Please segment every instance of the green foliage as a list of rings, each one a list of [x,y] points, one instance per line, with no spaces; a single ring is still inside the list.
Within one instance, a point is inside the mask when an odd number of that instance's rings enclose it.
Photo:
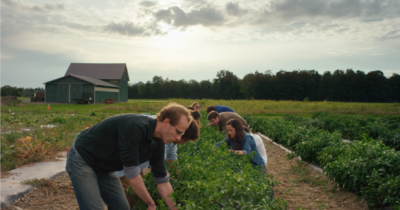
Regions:
[[[312,115],[311,119],[305,119],[301,117],[291,116],[285,116],[282,118],[286,121],[291,121],[309,128],[313,127],[331,132],[332,133],[336,131],[340,133],[342,138],[345,139],[360,140],[362,135],[362,134],[366,134],[370,137],[374,139],[378,140],[382,142],[387,146],[400,150],[400,116],[391,116],[376,118],[370,118],[362,116],[342,116],[324,113],[316,113]]]
[[[328,133],[330,132],[318,131],[320,132],[312,132],[313,135],[305,136],[305,137],[304,141],[298,143],[295,147],[296,154],[301,157],[303,161],[318,163],[317,158],[321,150],[327,147],[330,147],[337,144],[341,144],[341,141],[340,134],[336,132],[332,134]]]
[[[347,144],[341,142],[341,133],[334,131],[331,133],[325,130],[319,130],[315,127],[310,125],[316,121],[310,123],[303,119],[289,116],[284,118],[284,120],[263,120],[248,116],[244,116],[252,129],[263,133],[278,142],[293,149],[295,153],[290,156],[301,156],[302,160],[314,162],[324,166],[324,171],[328,177],[336,182],[339,187],[356,192],[361,192],[363,196],[371,206],[398,206],[400,199],[400,180],[399,176],[400,168],[400,153],[386,146],[381,142],[376,140],[367,138],[367,135],[361,135],[362,140],[357,140]],[[336,123],[333,119],[323,121],[327,128]],[[368,125],[368,119],[359,120],[360,124]],[[391,117],[392,123],[398,119]]]
[[[285,71],[281,70],[274,75],[271,71],[250,73],[246,75],[241,79],[228,70],[220,70],[212,81],[208,80],[199,81],[182,79],[178,81],[174,80],[164,79],[160,76],[154,76],[152,81],[145,82],[139,82],[128,86],[128,98],[162,99],[169,98],[194,98],[198,99],[202,98],[219,99],[253,99],[308,101],[321,101],[326,100],[344,102],[348,104],[355,102],[394,102],[398,101],[399,97],[398,93],[400,89],[400,77],[397,73],[388,78],[386,78],[381,71],[371,71],[366,74],[361,71],[354,72],[351,68],[345,71],[341,70],[336,70],[332,73],[328,71],[321,75],[316,70],[303,70]]]
[[[239,156],[228,152],[228,146],[225,144],[215,149],[213,145],[225,137],[222,133],[218,133],[215,128],[211,127],[201,129],[200,139],[193,143],[187,143],[183,146],[179,145],[178,149],[179,159],[179,164],[175,166],[179,169],[179,175],[173,167],[167,167],[170,173],[172,178],[170,182],[174,189],[173,198],[177,203],[178,209],[282,209],[287,208],[286,201],[273,198],[273,193],[272,189],[277,182],[273,180],[271,175],[261,176],[260,168],[255,168],[250,162],[251,156]],[[162,201],[153,178],[151,172],[143,178],[149,192],[153,199]],[[147,209],[147,207],[140,199],[136,199],[135,209]],[[163,203],[159,201],[158,209],[167,209]]]
[[[326,163],[324,170],[330,178],[335,180],[335,182],[339,184],[340,187],[355,191],[360,191],[362,187],[368,185],[369,179],[375,169],[383,176],[392,175],[398,175],[400,168],[400,154],[385,146],[381,142],[370,139],[363,139],[365,140],[356,141],[343,148],[342,152],[334,161],[330,162],[324,161]],[[325,149],[322,153],[322,157],[329,154]]]
[[[368,186],[361,187],[361,190],[365,198],[369,203],[372,206],[397,205],[398,207],[393,209],[398,209],[400,206],[400,175],[392,175],[394,174],[385,175],[382,171],[374,170],[371,175],[367,177],[368,179]]]

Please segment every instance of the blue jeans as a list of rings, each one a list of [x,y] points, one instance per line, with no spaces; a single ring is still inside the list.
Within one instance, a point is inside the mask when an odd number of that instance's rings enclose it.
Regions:
[[[66,170],[71,180],[79,207],[81,210],[92,209],[98,210],[99,209],[103,209],[102,199],[110,210],[129,210],[129,205],[124,192],[120,179],[115,172],[103,173],[97,173],[78,155],[73,148],[67,156]]]

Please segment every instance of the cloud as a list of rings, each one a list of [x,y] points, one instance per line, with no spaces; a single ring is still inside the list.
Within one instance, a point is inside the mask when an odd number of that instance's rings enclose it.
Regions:
[[[396,30],[388,32],[385,34],[380,38],[378,39],[383,41],[387,40],[396,39],[400,39],[400,30]]]
[[[104,31],[109,32],[117,33],[122,35],[131,36],[139,36],[143,34],[145,30],[144,29],[144,28],[136,26],[132,23],[131,22],[127,22],[119,23],[112,22],[110,23],[104,27]]]
[[[247,10],[243,9],[240,8],[238,2],[237,4],[230,2],[226,4],[225,8],[228,14],[232,16],[240,16],[248,12]]]
[[[7,6],[23,10],[35,12],[44,13],[55,11],[62,11],[66,10],[65,5],[63,4],[46,4],[42,6],[34,5],[29,5],[21,1],[11,0],[2,0],[2,4]]]
[[[399,1],[393,0],[371,0],[367,1],[361,0],[289,0],[277,1],[275,0],[270,3],[269,8],[265,8],[265,14],[279,17],[283,19],[290,19],[302,17],[329,17],[333,18],[356,17],[398,17],[400,10],[400,5]]]
[[[157,4],[156,3],[155,1],[143,1],[138,4],[145,7],[151,7]]]
[[[163,21],[174,26],[179,27],[185,27],[195,25],[211,26],[222,25],[225,20],[222,14],[222,12],[210,6],[204,7],[200,9],[191,11],[187,13],[180,8],[176,6],[169,8],[165,10],[159,10],[154,14],[158,22],[159,21]]]

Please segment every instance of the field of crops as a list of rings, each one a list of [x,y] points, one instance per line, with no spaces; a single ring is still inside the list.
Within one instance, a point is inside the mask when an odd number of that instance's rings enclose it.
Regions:
[[[331,132],[332,133],[336,131],[340,133],[343,139],[359,140],[362,139],[362,135],[365,134],[369,137],[380,141],[388,147],[395,148],[398,152],[400,149],[400,116],[396,115],[374,118],[363,116],[343,116],[324,113],[316,113],[311,116],[311,120],[296,116],[284,116],[283,119],[287,121],[291,121],[304,126],[307,128],[313,127]]]
[[[396,116],[347,116],[342,113],[396,113],[400,111],[396,104],[355,104],[320,102],[316,103],[306,102],[244,101],[230,101],[198,100],[202,110],[212,104],[224,104],[230,106],[242,114],[262,114],[283,115],[289,113],[299,114],[295,116],[286,116],[281,119],[268,119],[247,115],[245,118],[253,130],[261,132],[277,142],[282,144],[296,152],[290,157],[301,156],[302,160],[318,164],[324,167],[326,175],[344,189],[360,194],[372,206],[398,206],[400,198],[400,161],[399,148],[400,118]],[[173,197],[179,206],[184,209],[286,209],[286,200],[280,198],[272,199],[274,186],[278,183],[270,176],[261,177],[248,161],[248,157],[231,156],[224,147],[213,149],[213,144],[223,139],[224,135],[210,127],[206,128],[202,127],[200,140],[179,147],[179,176],[173,168],[169,168],[172,178],[171,183],[175,190]],[[51,105],[51,110],[47,110],[47,104],[23,104],[20,109],[18,103],[13,106],[1,106],[1,171],[7,171],[26,164],[51,159],[60,151],[71,145],[77,133],[112,115],[122,113],[155,113],[172,100],[188,106],[193,101],[180,99],[160,101],[131,101],[127,103],[108,105],[75,105],[71,104]],[[144,177],[148,190],[154,199],[160,199],[157,188],[150,174]],[[342,115],[320,114],[314,110],[329,110]],[[137,209],[147,209],[143,202],[137,199]],[[341,139],[352,139],[353,143],[346,145]],[[312,115],[310,119],[297,117],[302,114]],[[206,124],[206,114],[203,110],[202,124]],[[160,209],[166,209],[162,201],[158,200]]]
[[[302,160],[318,164],[324,167],[324,171],[329,178],[333,180],[342,188],[353,192],[360,193],[367,202],[372,206],[395,206],[400,209],[400,153],[393,148],[386,146],[380,141],[369,138],[367,134],[362,135],[360,139],[347,144],[342,142],[342,134],[336,130],[332,132],[319,129],[318,126],[305,126],[304,122],[300,123],[292,122],[295,120],[270,120],[246,116],[245,118],[253,130],[263,133],[275,141],[284,145],[294,151],[289,157],[301,156]]]
[[[227,146],[214,149],[213,144],[223,139],[225,135],[217,132],[216,128],[201,128],[201,137],[198,141],[179,146],[179,176],[173,168],[169,168],[172,178],[171,183],[175,190],[173,196],[179,206],[186,209],[285,209],[286,201],[273,198],[273,188],[276,183],[271,176],[260,177],[260,172],[252,166],[248,157],[241,158],[228,152]],[[75,115],[54,113],[42,114],[23,114],[7,113],[2,115],[2,148],[1,155],[2,171],[7,171],[27,163],[41,161],[54,155],[59,151],[71,145],[77,133],[111,115],[105,113],[99,114],[91,113]],[[151,196],[156,200],[161,198],[151,175],[147,175],[144,179]],[[147,209],[147,205],[138,200],[135,209]],[[167,209],[160,199],[159,209]],[[56,126],[51,128],[41,127],[41,125],[49,125]],[[207,122],[204,117],[201,123],[206,124]],[[207,114],[203,112],[203,116]]]
[[[226,137],[222,133],[218,133],[215,127],[201,128],[200,138],[198,141],[178,146],[179,160],[177,167],[179,170],[179,176],[172,167],[168,168],[172,178],[171,184],[175,190],[172,196],[182,209],[286,209],[286,201],[279,199],[273,199],[273,188],[276,183],[270,175],[261,177],[260,172],[255,169],[250,162],[250,156],[246,157],[237,156],[229,152],[227,146],[214,149],[213,145]],[[148,190],[153,199],[161,199],[151,173],[143,177]],[[147,206],[137,197],[135,209],[147,209]],[[159,209],[167,209],[161,200],[159,203]],[[203,120],[203,124],[208,122]]]

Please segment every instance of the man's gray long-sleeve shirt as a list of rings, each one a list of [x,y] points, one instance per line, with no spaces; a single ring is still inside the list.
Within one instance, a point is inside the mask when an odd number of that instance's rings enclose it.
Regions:
[[[139,164],[149,160],[154,178],[157,183],[169,182],[169,178],[166,171],[164,160],[164,144],[162,139],[153,137],[157,122],[156,120],[149,117],[135,114],[124,114],[114,116],[106,119],[88,129],[83,131],[75,141],[74,146],[78,152],[86,162],[90,166],[98,173],[118,171],[124,169],[126,177],[129,179],[136,177],[140,172]]]

